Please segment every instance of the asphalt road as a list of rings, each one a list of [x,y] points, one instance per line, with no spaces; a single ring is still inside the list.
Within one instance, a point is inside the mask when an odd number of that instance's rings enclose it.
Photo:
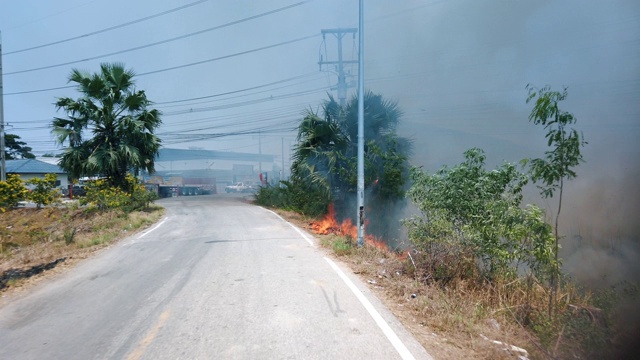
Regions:
[[[355,276],[317,247],[312,237],[284,221],[272,212],[242,201],[242,195],[222,195],[174,198],[160,201],[167,209],[167,217],[155,227],[124,240],[61,276],[6,304],[0,310],[0,359],[413,359],[431,359],[427,353]]]

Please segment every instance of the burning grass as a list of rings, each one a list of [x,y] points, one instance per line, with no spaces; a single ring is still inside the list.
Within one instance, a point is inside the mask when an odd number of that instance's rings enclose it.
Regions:
[[[335,209],[333,204],[330,204],[326,215],[321,219],[310,224],[311,230],[317,234],[324,235],[333,234],[346,238],[338,241],[345,243],[345,246],[350,244],[351,246],[355,245],[355,242],[358,236],[358,231],[357,227],[349,217],[339,223],[337,219]],[[380,249],[388,251],[388,247],[382,240],[378,239],[372,235],[366,235],[364,240],[367,244]],[[368,225],[365,222],[365,227]]]
[[[349,219],[339,222],[331,206],[327,215],[320,220],[307,223],[312,231],[319,235],[322,246],[330,249],[362,277],[404,324],[435,358],[512,359],[562,359],[615,358],[626,351],[623,347],[615,348],[616,339],[629,338],[629,334],[612,326],[613,317],[617,316],[613,306],[602,306],[601,297],[612,298],[606,294],[595,295],[579,289],[570,282],[566,282],[558,295],[558,314],[550,317],[548,313],[549,287],[530,277],[488,280],[479,273],[473,257],[462,249],[443,249],[429,254],[408,248],[402,253],[390,252],[382,241],[368,236],[364,248],[355,247],[356,228]],[[628,286],[621,292],[629,294],[629,289],[636,289],[633,298],[638,299],[638,287]]]

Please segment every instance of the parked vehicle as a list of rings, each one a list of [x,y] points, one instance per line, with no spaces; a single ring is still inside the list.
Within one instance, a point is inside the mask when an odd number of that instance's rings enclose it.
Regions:
[[[76,197],[85,196],[85,190],[83,186],[79,185],[70,185],[66,188],[62,188],[60,189],[62,194],[62,196],[71,198]]]
[[[237,184],[231,185],[225,187],[225,192],[228,193],[244,193],[253,192],[254,190],[252,186],[241,182],[238,182]]]
[[[169,197],[186,196],[199,195],[216,194],[216,178],[204,178],[174,177],[152,176],[145,179],[145,184],[150,191],[154,191],[161,197]]]

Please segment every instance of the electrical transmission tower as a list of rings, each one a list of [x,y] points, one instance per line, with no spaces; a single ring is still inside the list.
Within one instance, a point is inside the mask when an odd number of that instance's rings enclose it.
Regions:
[[[350,71],[347,72],[345,69],[347,65],[358,64],[358,59],[350,59],[348,60],[344,59],[343,43],[342,40],[347,34],[351,34],[354,41],[354,50],[355,48],[355,35],[358,31],[357,28],[341,28],[337,29],[324,29],[320,31],[323,37],[324,50],[324,54],[320,53],[320,61],[318,62],[321,72],[325,64],[327,71],[335,71],[338,76],[338,82],[336,87],[332,87],[332,90],[337,89],[338,99],[341,106],[344,106],[347,98],[347,88],[354,86],[347,83],[346,76],[352,76]],[[326,36],[327,34],[335,36],[338,42],[337,55],[337,60],[330,60],[326,50]],[[355,55],[357,57],[357,52],[356,50]],[[352,52],[352,57],[355,56]]]

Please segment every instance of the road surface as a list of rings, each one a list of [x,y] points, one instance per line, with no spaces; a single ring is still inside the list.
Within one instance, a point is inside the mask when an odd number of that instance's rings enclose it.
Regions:
[[[270,211],[244,202],[241,195],[222,195],[170,198],[158,202],[167,208],[167,216],[158,225],[124,240],[74,269],[33,290],[27,295],[14,299],[0,309],[0,359],[345,359],[430,359],[429,355],[353,274],[327,256],[311,236],[289,224]]]

